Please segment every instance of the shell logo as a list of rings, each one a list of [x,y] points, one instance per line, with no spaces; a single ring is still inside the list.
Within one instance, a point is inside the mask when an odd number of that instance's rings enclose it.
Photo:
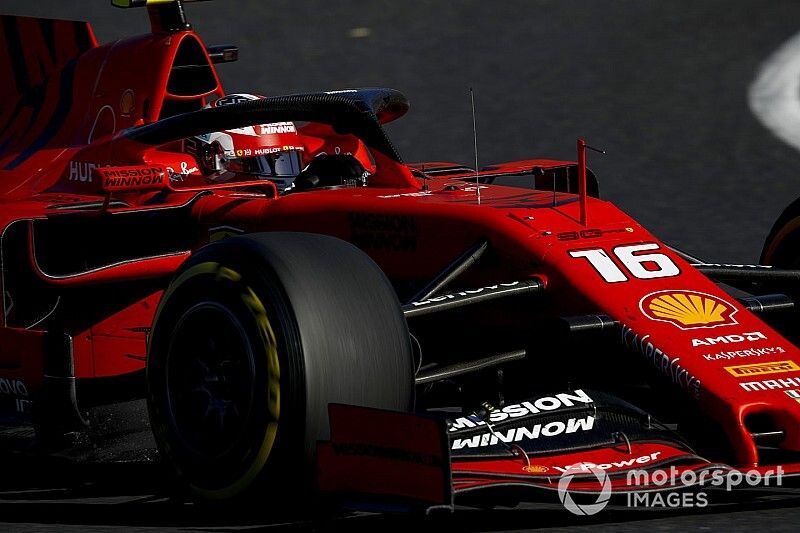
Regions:
[[[671,323],[681,329],[713,328],[720,326],[738,324],[733,317],[737,310],[734,305],[718,297],[705,293],[686,290],[666,290],[648,294],[640,300],[640,309],[644,315],[653,320]]]
[[[132,89],[126,89],[123,93],[120,99],[120,110],[123,115],[130,115],[134,109],[135,101],[135,95]]]
[[[523,466],[523,471],[530,473],[545,473],[549,471],[549,469],[547,466],[539,465],[528,465],[524,467]]]

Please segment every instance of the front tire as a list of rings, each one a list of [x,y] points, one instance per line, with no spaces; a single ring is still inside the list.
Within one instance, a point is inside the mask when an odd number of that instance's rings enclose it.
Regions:
[[[205,499],[228,499],[259,491],[286,487],[287,480],[304,490],[312,485],[317,441],[328,438],[327,404],[344,403],[401,411],[413,408],[413,365],[408,331],[396,294],[383,273],[367,255],[344,241],[320,235],[292,233],[267,233],[231,238],[203,247],[182,267],[162,298],[151,334],[147,364],[148,400],[151,422],[159,449],[180,482],[190,493]]]
[[[780,268],[800,268],[800,198],[787,207],[773,225],[764,243],[760,259],[760,264],[774,266]]]

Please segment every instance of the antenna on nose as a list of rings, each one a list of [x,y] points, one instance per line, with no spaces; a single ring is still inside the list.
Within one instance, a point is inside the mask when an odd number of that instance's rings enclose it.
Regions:
[[[583,138],[577,139],[578,165],[578,181],[579,189],[580,211],[580,221],[581,225],[587,226],[587,199],[588,195],[587,188],[587,176],[586,153],[587,149],[603,154],[607,153],[604,150],[589,146]]]
[[[479,176],[478,149],[476,118],[474,96],[474,92],[472,87],[469,88],[471,103],[472,117],[473,127],[474,149],[475,163],[476,195],[478,204],[480,205],[481,199]]]

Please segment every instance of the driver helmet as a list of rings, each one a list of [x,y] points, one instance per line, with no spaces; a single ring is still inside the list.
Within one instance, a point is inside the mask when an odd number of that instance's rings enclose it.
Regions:
[[[302,137],[298,134],[294,122],[280,122],[279,123],[261,124],[200,135],[186,140],[185,150],[196,157],[205,175],[213,182],[225,182],[243,173],[258,178],[268,179],[276,184],[278,191],[282,192],[290,186],[303,167],[303,155],[305,148]],[[220,107],[246,101],[261,99],[265,97],[249,94],[230,94],[211,103],[205,107]]]

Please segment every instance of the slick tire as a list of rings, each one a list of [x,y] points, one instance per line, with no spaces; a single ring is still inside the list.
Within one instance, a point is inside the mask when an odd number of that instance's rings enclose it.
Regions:
[[[773,225],[764,243],[760,259],[760,264],[769,265],[780,268],[800,268],[800,198],[787,207]]]
[[[408,329],[396,295],[386,276],[368,256],[350,244],[332,237],[300,233],[265,233],[224,239],[202,248],[184,264],[164,294],[155,317],[148,350],[147,373],[149,416],[159,450],[181,486],[198,499],[229,500],[243,496],[296,489],[303,495],[313,486],[317,441],[328,438],[328,403],[344,403],[406,412],[413,407],[413,364]]]

